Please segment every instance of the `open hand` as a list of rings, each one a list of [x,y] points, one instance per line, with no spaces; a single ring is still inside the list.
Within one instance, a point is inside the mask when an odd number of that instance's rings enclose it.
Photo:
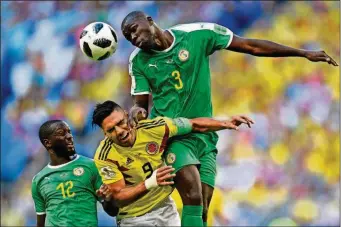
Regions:
[[[129,124],[131,127],[135,127],[141,119],[142,120],[143,120],[147,118],[147,112],[144,108],[135,106],[134,106],[130,109],[128,118],[129,120]]]
[[[244,123],[245,124],[247,124],[249,128],[251,128],[251,124],[254,124],[254,121],[250,118],[246,116],[242,115],[235,115],[237,116],[232,116],[229,120],[225,122],[228,129],[231,129],[238,130],[238,126],[239,126]]]
[[[338,66],[338,65],[330,56],[326,54],[326,52],[322,50],[323,51],[306,51],[305,53],[305,57],[309,60],[313,62],[327,62],[328,64],[332,64],[334,66]]]

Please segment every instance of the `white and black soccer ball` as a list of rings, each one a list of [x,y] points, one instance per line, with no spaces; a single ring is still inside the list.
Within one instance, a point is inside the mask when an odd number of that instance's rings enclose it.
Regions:
[[[117,46],[117,42],[118,42],[116,33],[114,29],[109,25],[105,23],[101,22],[93,22],[85,27],[82,32],[80,36],[79,44],[81,49],[84,54],[93,60],[97,60],[98,61],[103,60],[111,56],[116,50]]]

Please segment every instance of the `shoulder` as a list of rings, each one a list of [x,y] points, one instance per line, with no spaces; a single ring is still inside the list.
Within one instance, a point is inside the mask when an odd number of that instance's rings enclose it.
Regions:
[[[218,24],[212,23],[202,22],[198,22],[196,23],[182,24],[176,25],[170,28],[172,30],[178,30],[190,33],[191,32],[199,31],[204,30],[214,30],[214,27]]]
[[[48,171],[48,169],[46,166],[36,174],[32,179],[32,183],[36,183],[37,184],[40,180],[41,179],[45,176]]]
[[[84,165],[93,164],[94,162],[94,160],[90,158],[80,155],[78,155],[79,157],[76,163],[76,164],[79,163],[86,164]]]
[[[141,49],[137,48],[135,48],[135,50],[130,54],[129,58],[129,62],[130,62],[134,61],[132,60],[135,59],[135,57],[139,54]]]
[[[156,127],[165,125],[166,123],[165,118],[163,117],[155,117],[157,118],[143,120],[138,123],[137,128],[138,129],[148,129]]]
[[[205,35],[214,34],[227,35],[231,35],[233,34],[232,31],[225,27],[221,25],[215,23],[199,22],[198,23],[184,24],[177,25],[169,29],[176,31],[182,31],[187,33],[194,34],[197,36],[199,34]]]
[[[152,134],[162,135],[164,134],[166,125],[167,125],[166,118],[162,117],[155,117],[157,118],[140,121],[136,128],[138,131],[140,133],[154,135]]]
[[[109,152],[112,147],[113,143],[113,141],[106,137],[100,143],[96,150],[96,152],[94,158],[95,162],[97,160],[103,160],[103,159]]]

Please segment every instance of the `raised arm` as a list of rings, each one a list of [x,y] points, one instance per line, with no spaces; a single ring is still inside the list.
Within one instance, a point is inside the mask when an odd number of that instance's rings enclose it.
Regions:
[[[140,120],[143,120],[147,118],[148,114],[149,98],[149,94],[145,94],[143,95],[137,95],[133,96],[134,101],[134,105],[129,111],[129,123],[131,126],[135,126]]]
[[[174,184],[174,181],[167,181],[176,175],[170,173],[175,169],[169,166],[165,166],[160,168],[153,172],[152,176],[144,181],[134,186],[129,187],[125,185],[124,178],[118,181],[107,185],[107,187],[102,187],[97,191],[97,195],[103,197],[112,197],[117,203],[117,207],[122,207],[132,202],[151,189],[158,186],[162,186]]]
[[[257,39],[251,39],[240,37],[234,34],[231,44],[226,49],[237,52],[250,54],[255,56],[268,57],[302,57],[306,58],[311,61],[316,62],[326,62],[335,66],[339,65],[329,56],[323,50],[319,51],[311,51],[300,49],[293,48],[270,41]]]

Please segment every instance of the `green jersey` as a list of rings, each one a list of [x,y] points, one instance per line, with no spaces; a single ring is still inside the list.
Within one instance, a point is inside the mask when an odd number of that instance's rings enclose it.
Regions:
[[[232,41],[233,33],[228,29],[220,25],[209,23],[195,23],[174,26],[168,30],[174,38],[172,45],[167,49],[163,51],[152,51],[152,53],[148,53],[138,48],[131,54],[129,61],[129,73],[132,79],[131,95],[139,95],[152,93],[153,101],[154,105],[151,112],[151,118],[158,116],[164,116],[172,118],[183,117],[189,118],[202,117],[211,117],[212,113],[211,90],[209,56],[217,50],[223,49],[228,47]]]
[[[36,213],[39,215],[46,214],[45,226],[97,226],[97,200],[96,191],[102,184],[101,178],[93,160],[79,155],[75,159],[67,163],[57,166],[48,165],[39,172],[32,180],[32,195],[35,205]]]

